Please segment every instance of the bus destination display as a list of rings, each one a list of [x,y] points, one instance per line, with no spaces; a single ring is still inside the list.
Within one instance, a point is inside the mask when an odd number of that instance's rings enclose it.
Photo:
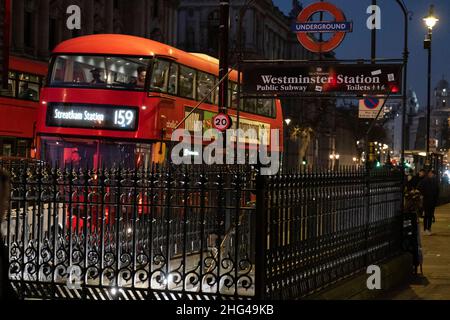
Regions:
[[[137,124],[137,109],[129,107],[121,107],[105,105],[92,105],[51,103],[48,107],[46,121],[48,126],[57,127],[82,128],[91,129],[118,130],[131,131],[136,130]]]

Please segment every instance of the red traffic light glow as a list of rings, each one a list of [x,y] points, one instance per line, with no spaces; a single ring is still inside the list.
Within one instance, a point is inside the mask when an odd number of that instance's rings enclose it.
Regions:
[[[391,93],[399,93],[399,89],[398,86],[394,85],[391,85],[390,87]]]

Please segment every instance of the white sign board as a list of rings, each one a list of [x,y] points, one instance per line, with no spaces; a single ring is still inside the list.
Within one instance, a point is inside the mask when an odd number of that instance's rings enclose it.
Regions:
[[[384,99],[380,99],[371,97],[366,97],[368,98],[362,99],[359,102],[359,118],[368,119],[375,119],[384,103]],[[381,113],[379,118],[380,118],[384,115],[382,114]]]

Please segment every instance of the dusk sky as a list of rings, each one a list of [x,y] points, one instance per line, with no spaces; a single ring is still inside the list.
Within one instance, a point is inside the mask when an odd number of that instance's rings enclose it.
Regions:
[[[423,41],[427,32],[422,19],[427,15],[430,3],[435,5],[435,14],[440,20],[433,31],[433,63],[432,84],[433,88],[443,76],[450,81],[450,0],[405,0],[408,10],[412,12],[412,18],[410,22],[409,45],[410,56],[409,63],[409,82],[408,87],[416,91],[422,108],[426,106],[427,81],[427,51],[423,49]],[[354,32],[349,33],[341,45],[336,51],[338,59],[370,58],[370,32],[366,26],[366,21],[369,15],[365,13],[372,0],[327,0],[343,10],[348,20],[354,21]],[[378,58],[401,58],[403,50],[403,16],[400,9],[395,0],[377,0],[382,12],[382,29],[378,31],[377,42],[377,52]],[[284,13],[289,13],[292,6],[292,0],[275,0],[273,1]],[[302,5],[306,6],[317,1],[309,0],[301,0]]]

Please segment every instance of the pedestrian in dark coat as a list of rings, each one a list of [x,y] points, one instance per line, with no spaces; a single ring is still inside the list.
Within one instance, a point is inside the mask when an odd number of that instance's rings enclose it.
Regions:
[[[418,174],[412,177],[407,183],[407,192],[409,193],[413,193],[417,192],[417,188],[420,182],[425,178],[427,173],[424,169],[420,169],[422,170],[419,170]],[[419,201],[416,206],[415,211],[418,217],[422,218],[423,216],[423,210],[422,203],[423,202]]]
[[[3,235],[1,235],[1,227],[0,229],[0,301],[15,300],[17,299],[17,295],[11,285],[9,278],[9,262],[8,253],[5,246],[3,242]],[[7,201],[9,197],[10,187],[10,179],[8,173],[0,168],[0,226],[5,217],[5,208]]]
[[[430,170],[427,177],[422,180],[417,187],[417,188],[421,193],[423,197],[424,221],[424,235],[431,235],[431,228],[433,220],[434,214],[435,209],[438,203],[439,195],[439,184],[434,170]]]
[[[421,169],[418,173],[417,175],[413,176],[411,180],[407,183],[408,190],[418,189],[417,188],[417,187],[421,181],[425,178],[426,174],[426,171],[423,169]]]

